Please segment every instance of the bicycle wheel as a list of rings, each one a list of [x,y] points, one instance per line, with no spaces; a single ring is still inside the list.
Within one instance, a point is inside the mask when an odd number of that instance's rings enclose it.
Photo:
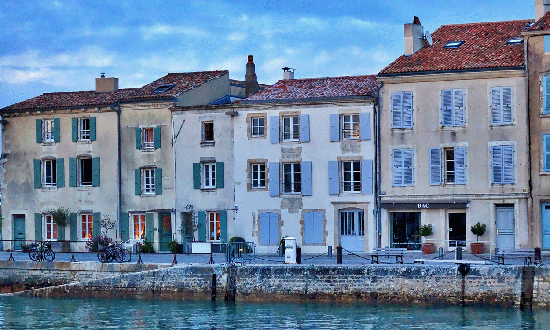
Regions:
[[[132,255],[131,251],[127,250],[123,250],[125,251],[124,256],[124,257],[123,261],[125,262],[129,262],[131,261],[131,257]]]
[[[107,261],[107,257],[105,252],[104,251],[100,251],[99,253],[98,251],[97,257],[98,255],[98,260],[103,263],[105,263]]]
[[[45,260],[50,262],[54,260],[55,259],[55,255],[54,251],[50,250],[46,250],[45,252],[44,250],[44,258]]]
[[[122,249],[118,249],[114,251],[116,261],[120,263],[122,263],[124,260],[124,250]]]
[[[40,258],[40,253],[37,251],[30,251],[29,254],[29,258],[33,261],[38,261]]]

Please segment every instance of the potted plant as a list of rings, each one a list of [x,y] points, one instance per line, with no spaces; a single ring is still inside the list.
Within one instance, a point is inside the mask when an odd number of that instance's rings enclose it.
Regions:
[[[484,251],[484,243],[482,242],[478,242],[479,240],[479,236],[483,236],[486,231],[486,224],[482,224],[479,222],[473,226],[471,226],[471,231],[475,236],[476,234],[476,241],[475,243],[471,243],[471,253],[474,254],[482,254]]]
[[[420,236],[425,237],[431,236],[433,233],[433,229],[431,224],[426,224],[428,225],[422,225],[420,228],[419,232]],[[423,254],[431,254],[435,252],[435,247],[434,243],[424,242],[422,244],[422,250]]]
[[[60,207],[59,208],[51,210],[50,213],[54,222],[56,223],[58,230],[57,229],[58,235],[58,241],[62,242],[61,245],[61,252],[69,252],[69,242],[65,242],[65,229],[69,223],[69,219],[70,211],[68,208]]]

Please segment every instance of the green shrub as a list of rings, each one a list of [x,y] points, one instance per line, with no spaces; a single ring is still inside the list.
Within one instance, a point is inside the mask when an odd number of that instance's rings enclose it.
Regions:
[[[431,236],[433,233],[433,229],[431,225],[432,224],[427,224],[429,225],[422,225],[420,228],[419,232],[420,236],[425,237]]]
[[[486,231],[486,224],[482,224],[479,222],[473,226],[471,226],[471,231],[477,238],[477,240],[479,240],[479,236],[483,236]]]
[[[144,237],[144,242],[142,243],[138,243],[138,252],[143,253],[154,253],[154,250],[153,243],[148,241],[146,237]]]

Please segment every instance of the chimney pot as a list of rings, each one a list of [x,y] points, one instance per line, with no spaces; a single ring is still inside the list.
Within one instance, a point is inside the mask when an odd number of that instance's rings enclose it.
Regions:
[[[109,92],[114,92],[118,91],[118,78],[111,77],[107,78],[106,78],[104,73],[102,73],[100,78],[96,78],[96,92],[100,93]]]
[[[248,63],[253,63],[253,55],[248,55]]]
[[[424,34],[423,27],[420,23],[419,18],[415,16],[412,23],[404,24],[404,55],[411,55],[423,48],[424,44]]]
[[[284,67],[282,68],[283,72],[283,79],[286,80],[293,80],[294,78],[294,72],[295,70],[291,68],[287,67]]]

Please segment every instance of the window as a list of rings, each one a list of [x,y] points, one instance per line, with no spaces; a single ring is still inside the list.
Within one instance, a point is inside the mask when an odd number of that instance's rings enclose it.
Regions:
[[[543,106],[542,113],[545,114],[550,114],[550,75],[543,76],[543,82],[542,80],[543,87],[542,91],[543,95],[542,100]],[[548,35],[544,37],[549,37],[549,41],[550,39],[550,35]]]
[[[79,127],[78,128],[78,139],[81,141],[89,141],[90,139],[90,131],[91,133],[90,124],[90,118],[80,118],[78,122]]]
[[[216,164],[214,163],[207,163],[203,164],[203,188],[216,188]]]
[[[360,135],[360,121],[359,116],[358,114],[355,114],[351,115],[343,115],[341,116],[342,120],[342,125],[341,123],[342,131],[342,138],[345,139],[359,139]]]
[[[57,225],[53,219],[52,215],[48,214],[46,214],[45,216],[44,214],[45,232],[45,236],[46,240],[57,240],[58,236]]]
[[[145,224],[146,222],[144,213],[135,213],[137,214],[133,214],[133,238],[138,240],[143,238],[145,235]]]
[[[78,158],[78,170],[79,186],[82,187],[88,186],[92,186],[93,179],[92,162],[92,158]]]
[[[251,120],[251,136],[254,137],[261,137],[265,136],[265,118],[263,117],[252,117]]]
[[[155,169],[151,168],[145,168],[147,169],[142,169],[142,176],[143,174],[142,183],[142,194],[155,194]]]
[[[398,92],[392,93],[392,128],[413,128],[413,93],[409,91]]]
[[[440,185],[442,181],[446,184],[451,184],[462,185],[466,184],[466,147],[454,147],[452,148],[445,148],[441,150],[440,148],[430,148],[430,185]]]
[[[343,192],[361,192],[361,165],[360,161],[342,161],[342,174]]]
[[[392,181],[394,186],[412,186],[414,177],[413,172],[413,160],[414,154],[412,149],[394,149],[392,152],[392,159],[393,177]]]
[[[162,93],[167,91],[173,88],[174,84],[167,84],[159,86],[153,90],[153,93]]]
[[[499,146],[494,146],[491,148],[492,156],[492,184],[511,184],[515,182],[514,175],[514,147],[510,145],[501,145]]]
[[[524,43],[524,38],[512,38],[507,41],[508,46],[509,45],[519,45]]]
[[[442,117],[441,122],[443,126],[448,127],[459,127],[465,125],[465,109],[464,98],[465,94],[464,90],[458,89],[449,89],[447,90],[443,90],[441,94],[441,105]]]
[[[57,160],[53,159],[42,160],[43,168],[43,186],[46,187],[56,187],[57,185],[57,166],[56,161]]]
[[[547,135],[543,135],[543,148],[542,146],[543,154],[543,171],[546,172],[550,172],[550,134],[545,134]]]
[[[84,213],[80,215],[81,233],[80,238],[83,239],[91,239],[93,236],[93,214],[89,213]]]
[[[207,224],[209,229],[208,236],[208,241],[220,241],[221,235],[220,216],[220,212],[207,212]]]
[[[266,167],[265,163],[261,163],[263,164],[251,164],[251,187],[255,189],[262,189],[266,187]]]
[[[459,48],[463,43],[464,45],[464,41],[449,41],[443,48],[455,49]]]
[[[54,142],[54,119],[46,119],[44,120],[43,121],[43,142],[47,143],[48,142]]]
[[[283,193],[299,193],[302,191],[301,172],[301,163],[284,163],[283,166]]]
[[[143,128],[142,131],[142,148],[145,149],[154,149],[154,128]]]
[[[213,122],[203,122],[202,125],[202,141],[205,142],[214,142],[214,126]]]
[[[493,125],[508,125],[512,123],[512,87],[492,87],[491,90],[491,121]]]
[[[285,141],[298,141],[300,136],[299,137],[300,126],[299,121],[299,117],[297,116],[290,116],[288,117],[282,117],[283,127],[283,131],[282,140]]]

